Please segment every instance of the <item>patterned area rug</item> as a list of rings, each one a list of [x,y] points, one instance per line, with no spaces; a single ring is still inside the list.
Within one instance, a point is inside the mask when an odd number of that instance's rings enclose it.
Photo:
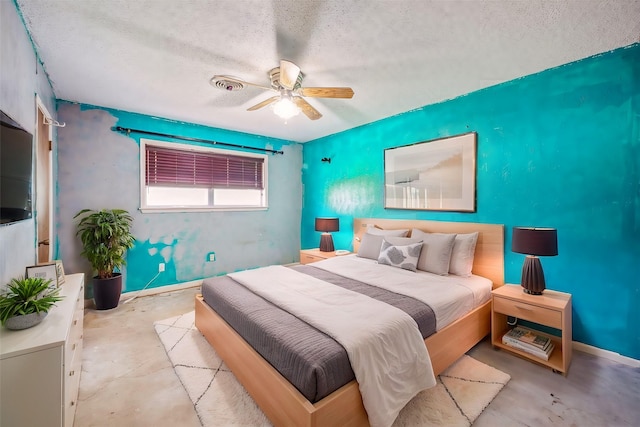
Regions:
[[[194,325],[194,311],[182,315],[156,322],[154,326],[178,377],[193,403],[201,423],[204,427],[225,426],[271,426],[269,421]],[[465,355],[438,377],[437,386],[418,394],[402,411],[394,423],[394,427],[425,426],[470,426],[510,379],[509,375]]]

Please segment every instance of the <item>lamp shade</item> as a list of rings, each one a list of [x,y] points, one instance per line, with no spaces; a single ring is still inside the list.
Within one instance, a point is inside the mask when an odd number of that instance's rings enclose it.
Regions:
[[[557,235],[557,230],[552,228],[515,227],[513,227],[512,244],[512,251],[528,255],[541,256],[554,256],[558,255]]]
[[[323,232],[332,232],[339,231],[339,218],[315,218],[315,230]]]
[[[521,281],[521,285],[525,293],[536,295],[542,295],[546,286],[544,274],[539,256],[553,256],[558,255],[557,238],[557,233],[556,229],[550,228],[514,227],[512,235],[512,251],[527,255],[523,264]]]
[[[329,232],[339,231],[339,218],[315,218],[315,230],[323,232],[321,238],[319,250],[323,252],[334,252],[334,247],[333,240]]]

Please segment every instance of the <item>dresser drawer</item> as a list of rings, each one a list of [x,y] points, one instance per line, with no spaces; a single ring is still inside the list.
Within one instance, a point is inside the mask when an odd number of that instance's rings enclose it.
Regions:
[[[64,376],[64,427],[73,427],[82,367],[83,330],[84,308],[84,302],[83,293],[81,292],[76,302],[76,306],[72,320],[68,339],[65,345]]]
[[[65,365],[69,365],[70,361],[74,359],[74,355],[82,345],[83,335],[83,307],[80,302],[76,307],[69,332],[68,338],[65,344]]]
[[[546,308],[522,302],[494,296],[493,303],[493,308],[495,312],[546,325],[554,328],[561,329],[562,327],[562,313],[559,311]]]
[[[68,369],[65,369],[65,378],[64,382],[65,396],[65,404],[64,411],[65,427],[73,427],[73,425],[78,396],[79,386],[81,377],[82,363],[82,340],[76,346],[73,357],[69,362]]]

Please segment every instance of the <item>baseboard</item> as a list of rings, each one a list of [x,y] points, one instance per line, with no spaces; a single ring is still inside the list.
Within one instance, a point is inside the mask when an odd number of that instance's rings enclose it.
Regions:
[[[141,291],[134,291],[122,293],[120,299],[121,303],[122,303],[132,298],[154,295],[167,292],[177,291],[190,288],[197,287],[201,286],[203,280],[202,279],[196,280],[177,284],[164,286],[153,288],[146,289]],[[93,299],[85,299],[84,306],[86,308],[90,308],[94,306]]]
[[[602,349],[582,343],[573,341],[573,350],[579,351],[590,354],[600,357],[608,359],[618,363],[624,364],[636,368],[640,368],[640,360],[635,359],[622,355],[618,353]]]
[[[121,299],[127,299],[135,296],[140,297],[181,290],[199,286],[201,286],[203,279],[191,281],[177,284],[164,286],[153,288],[146,289],[142,291],[137,291],[127,292],[122,294]]]

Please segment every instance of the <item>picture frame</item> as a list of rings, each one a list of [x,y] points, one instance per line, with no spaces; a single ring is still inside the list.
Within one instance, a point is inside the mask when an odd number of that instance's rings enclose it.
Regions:
[[[468,212],[476,212],[476,159],[477,133],[471,132],[465,134],[425,141],[384,150],[384,208],[418,210]]]
[[[64,268],[61,260],[54,260],[56,267],[57,285],[58,287],[62,286],[65,282],[65,277]]]
[[[50,262],[26,267],[26,278],[42,278],[46,280],[51,279],[52,281],[50,287],[58,287],[57,270],[55,262]]]

